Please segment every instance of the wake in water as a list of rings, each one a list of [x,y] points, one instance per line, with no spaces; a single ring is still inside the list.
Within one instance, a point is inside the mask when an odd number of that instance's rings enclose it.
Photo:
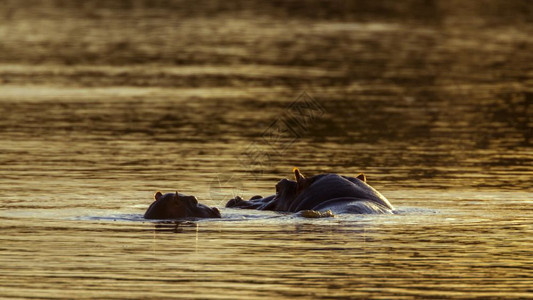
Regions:
[[[68,219],[83,221],[109,221],[132,222],[142,222],[160,224],[171,223],[182,223],[186,222],[193,223],[234,222],[238,221],[251,222],[281,223],[288,222],[319,222],[318,218],[322,222],[356,222],[376,220],[382,220],[390,218],[396,222],[403,220],[407,217],[411,218],[416,217],[429,217],[436,214],[442,214],[438,210],[416,207],[404,207],[396,210],[394,215],[372,215],[350,214],[326,214],[319,216],[314,216],[304,215],[300,213],[291,213],[267,211],[246,210],[226,208],[221,208],[222,218],[191,218],[169,219],[158,219],[148,220],[144,218],[142,214],[114,214],[98,216],[91,215],[85,216],[73,216]]]

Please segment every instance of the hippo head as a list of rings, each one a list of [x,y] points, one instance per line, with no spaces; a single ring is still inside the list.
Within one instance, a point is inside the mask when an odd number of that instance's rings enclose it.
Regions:
[[[190,196],[178,193],[167,193],[163,195],[161,192],[157,192],[154,196],[155,200],[149,207],[144,215],[144,218],[149,219],[167,219],[190,218],[221,218],[221,215],[218,209],[214,207],[212,208],[198,202],[195,196]]]

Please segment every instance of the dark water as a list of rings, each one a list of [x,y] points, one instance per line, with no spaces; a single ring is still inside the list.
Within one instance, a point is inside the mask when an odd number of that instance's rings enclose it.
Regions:
[[[533,74],[533,6],[527,1],[430,1],[384,2],[290,1],[262,3],[247,2],[110,1],[66,2],[0,1],[0,297],[5,298],[294,298],[445,298],[449,297],[526,298],[533,296],[533,185],[532,132]],[[202,202],[220,207],[234,195],[272,194],[277,180],[290,176],[295,165],[308,175],[331,171],[351,176],[364,171],[370,181],[399,211],[394,216],[340,216],[324,219],[306,219],[276,213],[222,209],[223,219],[167,224],[146,223],[141,217],[157,190],[195,194]]]

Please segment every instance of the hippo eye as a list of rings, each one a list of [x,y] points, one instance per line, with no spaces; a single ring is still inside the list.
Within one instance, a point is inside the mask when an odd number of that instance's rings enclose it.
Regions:
[[[276,185],[276,194],[278,195],[280,191],[280,189],[278,185]]]

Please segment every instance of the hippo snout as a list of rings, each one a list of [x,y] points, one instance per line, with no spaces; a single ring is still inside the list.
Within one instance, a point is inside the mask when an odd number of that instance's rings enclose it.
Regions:
[[[221,218],[221,214],[218,208],[214,207],[210,208],[212,209],[212,212],[211,217],[214,218]]]
[[[239,205],[241,203],[246,201],[239,196],[237,196],[231,199],[226,203],[226,207],[234,207]]]

